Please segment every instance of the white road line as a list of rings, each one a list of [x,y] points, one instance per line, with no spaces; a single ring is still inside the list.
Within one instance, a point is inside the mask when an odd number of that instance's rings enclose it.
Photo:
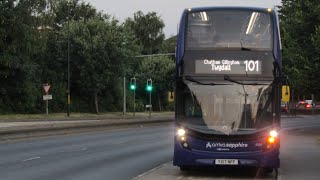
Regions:
[[[165,163],[152,169],[141,174],[131,179],[133,180],[137,180],[142,177],[159,169],[162,168],[162,167],[167,165],[168,164],[174,162],[172,161]]]
[[[121,142],[116,142],[110,143],[113,145],[119,145],[123,144],[130,143],[130,141],[119,141]]]
[[[31,161],[31,160],[40,159],[39,155],[38,157],[29,158],[24,160],[22,160],[22,162]]]
[[[67,152],[74,152],[85,151],[89,149],[86,147],[84,147],[80,149],[77,149],[69,151],[64,151]]]

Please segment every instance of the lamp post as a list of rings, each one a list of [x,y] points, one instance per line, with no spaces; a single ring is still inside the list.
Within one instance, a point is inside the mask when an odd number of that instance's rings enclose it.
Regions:
[[[68,34],[68,48],[67,52],[68,50],[67,61],[68,67],[67,71],[68,77],[67,76],[68,81],[67,98],[67,115],[69,118],[70,114],[70,100],[71,102],[70,97],[70,26],[69,28],[70,20],[70,1],[72,0],[68,0],[68,28],[67,32]]]

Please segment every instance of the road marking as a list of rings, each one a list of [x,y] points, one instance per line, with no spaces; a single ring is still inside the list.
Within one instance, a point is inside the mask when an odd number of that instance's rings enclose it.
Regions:
[[[119,145],[123,144],[130,143],[130,141],[122,141],[118,142],[110,143],[113,145]]]
[[[32,157],[34,158],[30,158],[23,160],[22,161],[22,162],[31,161],[31,160],[40,159],[40,157]]]
[[[144,176],[157,170],[163,167],[164,166],[169,165],[167,164],[174,162],[172,161],[165,163],[152,169],[141,174],[133,178],[132,180],[137,180]]]
[[[88,148],[86,147],[82,147],[84,148],[72,150],[70,151],[65,151],[68,152],[76,152],[88,150]]]

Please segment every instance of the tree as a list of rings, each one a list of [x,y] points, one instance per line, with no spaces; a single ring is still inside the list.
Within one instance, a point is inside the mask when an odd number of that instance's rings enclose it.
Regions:
[[[134,14],[133,20],[132,18],[128,18],[125,23],[125,25],[131,28],[135,36],[138,40],[139,44],[142,48],[141,53],[145,55],[148,54],[155,54],[159,52],[161,48],[162,43],[165,37],[164,33],[163,32],[164,24],[161,18],[154,12],[147,13],[146,16],[143,12],[139,11],[135,13]]]
[[[316,74],[319,72],[319,62],[318,41],[319,37],[318,28],[320,24],[320,5],[318,2],[311,0],[283,0],[280,9],[280,18],[283,47],[283,60],[284,70],[289,76],[292,81],[296,94],[304,95],[314,93],[319,93],[320,87]]]
[[[42,88],[42,83],[50,83],[52,86],[53,100],[49,102],[51,111],[60,112],[65,110],[66,104],[68,53],[68,40],[70,40],[71,94],[72,101],[71,105],[72,111],[94,111],[98,113],[102,110],[118,110],[121,105],[122,88],[121,77],[141,73],[140,65],[145,68],[153,64],[142,64],[134,57],[142,53],[147,54],[156,53],[163,51],[172,50],[172,42],[163,46],[164,35],[162,31],[164,25],[157,13],[149,13],[145,15],[138,11],[132,19],[128,19],[125,23],[121,24],[115,19],[106,14],[98,11],[88,3],[78,0],[71,0],[71,2],[64,0],[2,0],[0,4],[0,77],[0,113],[15,112],[26,113],[43,111]],[[166,74],[173,61],[159,58],[160,62],[154,62],[165,69],[154,71],[161,74],[152,77],[157,85],[156,89],[159,103],[165,91],[168,78]]]
[[[130,48],[134,48],[132,38],[123,31],[123,27],[114,19],[109,20],[109,19],[102,20],[98,18],[95,19],[91,19],[87,21],[73,21],[70,25],[71,56],[71,78],[73,90],[79,91],[78,92],[77,96],[81,96],[82,92],[91,94],[94,100],[95,112],[99,114],[99,103],[98,98],[99,94],[104,93],[107,91],[111,92],[114,88],[113,85],[118,79],[114,77],[120,77],[124,73],[120,69],[132,53]],[[67,41],[68,35],[68,30],[65,26],[62,30],[62,35],[65,43]]]
[[[164,53],[175,53],[175,50],[177,42],[177,36],[173,36],[169,38],[165,40],[164,40],[161,48],[161,52]]]
[[[137,76],[140,82],[146,82],[148,78],[151,78],[153,82],[153,94],[155,94],[158,102],[158,107],[160,111],[163,109],[163,105],[166,101],[163,99],[167,99],[167,92],[171,90],[172,90],[172,86],[173,82],[172,79],[172,75],[174,75],[175,67],[174,61],[171,58],[163,56],[159,56],[161,57],[151,57],[143,59],[141,63],[140,72]],[[140,95],[145,92],[140,91]]]
[[[39,72],[39,67],[36,63],[39,58],[39,56],[44,50],[45,39],[41,34],[38,29],[41,25],[41,17],[39,16],[45,9],[46,0],[41,0],[19,1],[17,0],[5,0],[0,2],[0,70],[0,81],[1,85],[0,92],[1,95],[0,100],[1,102],[0,111],[5,112],[18,112],[22,113],[27,112],[35,112],[39,108],[38,104],[41,95],[40,82],[38,78]]]

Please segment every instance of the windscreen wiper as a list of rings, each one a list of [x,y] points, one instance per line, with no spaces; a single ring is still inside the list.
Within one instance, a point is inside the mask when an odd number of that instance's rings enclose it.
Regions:
[[[240,40],[241,50],[244,51],[250,51],[253,49],[245,47],[244,47],[242,42],[245,35],[242,35]]]
[[[224,75],[224,80],[231,82],[233,82],[237,84],[244,85],[267,85],[269,84],[264,84],[258,83],[254,82],[256,83],[245,83],[234,80],[229,77],[229,75]]]
[[[224,75],[224,80],[231,82],[233,82],[237,84],[244,85],[246,85],[244,83],[231,79],[228,75]]]
[[[212,85],[210,86],[219,85],[230,85],[228,84],[224,84],[210,83],[205,83],[198,81],[193,78],[189,76],[184,76],[184,79],[190,81],[190,82],[194,82],[201,85]]]

